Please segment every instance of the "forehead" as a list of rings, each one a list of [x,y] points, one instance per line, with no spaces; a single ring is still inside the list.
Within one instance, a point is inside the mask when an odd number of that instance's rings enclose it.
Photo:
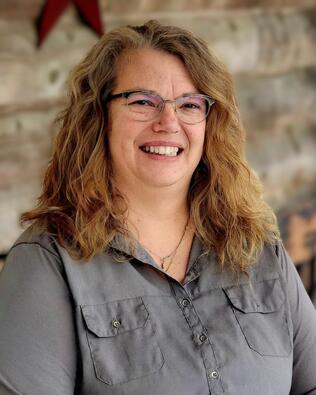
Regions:
[[[117,71],[116,86],[118,91],[132,89],[147,89],[154,90],[162,94],[179,93],[197,92],[197,91],[189,73],[181,59],[176,56],[160,50],[147,48],[145,49],[129,50],[122,53],[118,59],[117,66]]]

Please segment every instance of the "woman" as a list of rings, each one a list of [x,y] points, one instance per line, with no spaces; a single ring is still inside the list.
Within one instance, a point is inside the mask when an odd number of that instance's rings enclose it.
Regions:
[[[244,135],[235,101],[230,75],[219,61],[209,53],[206,44],[186,31],[151,21],[142,26],[120,28],[105,35],[75,69],[71,75],[69,104],[60,117],[61,124],[52,158],[45,176],[42,194],[36,209],[23,215],[23,220],[34,223],[12,247],[1,276],[0,297],[1,301],[0,370],[1,394],[138,394],[194,395],[211,394],[293,394],[316,393],[316,318],[315,311],[290,260],[279,241],[275,216],[261,198],[261,185],[243,157]]]

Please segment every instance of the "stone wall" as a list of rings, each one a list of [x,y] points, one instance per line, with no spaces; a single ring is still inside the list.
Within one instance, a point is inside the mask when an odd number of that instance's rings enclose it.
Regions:
[[[235,77],[238,101],[248,134],[247,153],[250,162],[264,181],[266,198],[278,213],[290,213],[306,202],[315,201],[316,193],[316,25],[316,0],[145,0],[101,0],[102,17],[106,31],[124,24],[139,24],[149,19],[155,19],[189,29],[206,39],[211,49],[226,63]],[[33,206],[40,189],[40,180],[48,160],[51,147],[51,139],[54,132],[53,119],[64,103],[64,84],[70,68],[81,59],[97,39],[93,32],[80,23],[74,5],[70,6],[55,26],[40,50],[36,48],[34,21],[41,9],[43,1],[38,0],[0,0],[0,236],[0,252],[5,253],[21,231],[18,222],[19,213]]]

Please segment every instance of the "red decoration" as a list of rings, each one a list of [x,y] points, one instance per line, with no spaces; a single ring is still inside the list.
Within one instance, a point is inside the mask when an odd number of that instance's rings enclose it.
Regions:
[[[101,19],[100,12],[98,4],[98,0],[46,0],[41,13],[37,20],[38,42],[38,46],[40,46],[60,16],[64,11],[70,3],[73,3],[76,7],[80,15],[89,26],[100,36],[103,34],[102,20]]]

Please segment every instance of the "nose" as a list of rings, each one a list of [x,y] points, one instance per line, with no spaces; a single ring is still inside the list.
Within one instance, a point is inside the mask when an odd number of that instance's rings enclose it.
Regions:
[[[177,117],[176,110],[175,102],[171,100],[166,100],[163,108],[158,117],[154,120],[153,129],[155,132],[159,132],[176,133],[179,131],[179,122]]]

